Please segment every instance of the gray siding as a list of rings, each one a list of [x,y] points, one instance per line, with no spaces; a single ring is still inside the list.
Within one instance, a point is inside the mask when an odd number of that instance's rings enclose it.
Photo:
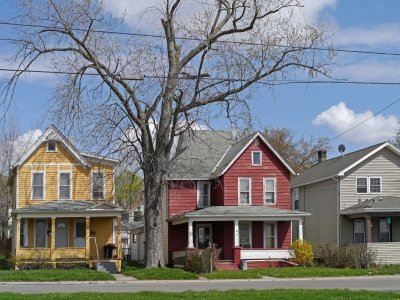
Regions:
[[[341,245],[345,245],[352,244],[354,241],[353,230],[354,224],[353,226],[354,220],[352,219],[347,219],[343,216],[341,216],[341,222],[340,224],[341,230],[340,229],[341,234],[340,243]]]

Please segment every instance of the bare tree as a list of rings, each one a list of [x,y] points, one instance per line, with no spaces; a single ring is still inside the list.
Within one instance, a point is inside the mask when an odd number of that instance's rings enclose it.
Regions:
[[[164,266],[162,239],[162,224],[161,203],[164,196],[165,180],[175,137],[198,123],[204,124],[216,117],[226,116],[232,123],[239,122],[242,117],[249,115],[247,103],[253,90],[261,85],[272,85],[276,80],[294,76],[300,70],[312,77],[320,74],[329,75],[329,65],[334,53],[330,51],[320,51],[315,49],[325,45],[333,28],[317,19],[305,20],[301,17],[301,2],[296,0],[165,0],[143,12],[142,20],[159,20],[160,31],[157,36],[143,36],[138,28],[133,35],[114,33],[124,31],[124,19],[110,15],[104,9],[104,3],[99,0],[14,0],[16,16],[10,21],[26,25],[12,26],[15,35],[8,41],[16,50],[10,61],[20,69],[3,86],[3,95],[9,97],[18,78],[40,59],[51,69],[58,72],[59,79],[48,105],[48,111],[62,130],[80,135],[88,144],[98,146],[97,151],[121,151],[138,160],[144,175],[145,197],[146,267]],[[144,81],[131,81],[133,75],[146,75]]]

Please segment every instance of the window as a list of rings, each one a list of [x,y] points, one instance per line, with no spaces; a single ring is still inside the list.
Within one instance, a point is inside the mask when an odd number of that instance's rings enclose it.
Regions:
[[[239,178],[239,204],[251,204],[251,178]]]
[[[390,242],[391,240],[391,218],[383,218],[379,219],[379,242]]]
[[[264,226],[264,248],[276,248],[276,224],[274,223],[265,223]]]
[[[47,224],[46,220],[42,220],[38,219],[36,220],[35,221],[35,248],[43,248],[47,247],[47,234],[46,236],[47,230]]]
[[[71,173],[69,172],[63,172],[59,173],[59,199],[71,199]]]
[[[299,208],[299,188],[296,188],[292,190],[293,204],[293,208],[294,210],[298,210]]]
[[[252,165],[255,166],[260,166],[262,165],[261,152],[262,151],[253,151],[252,154]]]
[[[32,173],[32,199],[44,199],[44,173],[42,172],[36,172]]]
[[[57,150],[57,143],[54,141],[48,141],[47,144],[47,149],[46,147],[47,152],[56,152]]]
[[[251,224],[249,223],[239,223],[239,242],[241,247],[246,248],[251,248]]]
[[[28,233],[27,222],[26,224],[27,219],[21,219],[20,222],[20,247],[26,247],[28,246],[27,242],[28,236],[27,237]]]
[[[276,204],[276,178],[264,178],[264,203],[267,204]]]
[[[354,222],[354,243],[365,243],[365,224],[364,219],[355,219]]]
[[[197,185],[197,195],[198,199],[197,204],[198,207],[206,207],[210,206],[210,183],[207,181],[199,181]]]
[[[357,194],[372,194],[381,193],[382,191],[382,185],[381,187],[382,182],[381,177],[359,177],[357,178],[356,179],[356,188]]]
[[[103,172],[93,172],[92,175],[92,199],[104,199],[104,176]]]
[[[133,234],[132,237],[132,241],[133,243],[137,243],[137,234]]]

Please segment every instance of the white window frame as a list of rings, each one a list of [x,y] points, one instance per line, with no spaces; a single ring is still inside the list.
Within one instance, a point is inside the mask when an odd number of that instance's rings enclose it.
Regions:
[[[28,219],[25,218],[21,218],[20,221],[20,247],[24,247],[24,248],[28,247]]]
[[[238,205],[251,205],[252,203],[252,178],[250,177],[239,177],[238,180]],[[249,203],[241,203],[240,200],[240,192],[241,194],[240,185],[240,180],[242,180],[243,179],[247,179],[249,182],[249,192],[248,190],[249,196]]]
[[[292,190],[292,210],[299,210],[299,188],[295,188],[293,189]],[[296,201],[297,203],[297,209],[296,206]]]
[[[91,200],[104,200],[106,199],[105,195],[106,187],[106,180],[105,171],[101,170],[97,170],[99,171],[92,171],[91,174]],[[93,192],[94,177],[93,177],[95,173],[101,173],[103,176],[103,197],[93,197]]]
[[[267,177],[263,178],[263,191],[264,205],[276,205],[277,203],[277,179],[274,177]],[[266,202],[267,198],[266,200],[265,193],[267,192],[266,189],[266,181],[269,180],[273,180],[274,182],[274,190],[272,191],[274,193],[274,201],[272,202]],[[271,192],[271,191],[267,191],[270,192]]]
[[[266,237],[272,237],[266,235],[266,225],[274,225],[274,247],[272,248],[277,248],[277,222],[264,222],[263,231],[263,247],[266,248],[266,240],[265,242]]]
[[[44,200],[46,198],[45,191],[45,179],[46,175],[44,171],[32,171],[31,174],[31,200]],[[34,192],[34,188],[33,190],[34,184],[33,186],[34,178],[34,174],[38,174],[39,173],[43,175],[43,182],[42,186],[43,190],[43,197],[41,198],[35,198],[33,194]]]
[[[198,181],[197,184],[197,207],[201,208],[205,207],[209,207],[210,205],[210,182],[208,181]],[[208,184],[207,199],[208,197],[208,205],[199,205],[204,202],[199,198],[202,196],[201,192],[203,189],[204,184]]]
[[[57,142],[55,141],[47,141],[46,146],[46,152],[57,152],[58,147],[57,146]],[[55,150],[49,150],[49,144],[54,144],[55,148]]]
[[[196,232],[195,239],[196,239],[195,244],[195,245],[198,250],[199,246],[198,244],[199,238],[198,233],[199,227],[208,227],[209,229],[209,239],[211,244],[213,244],[213,228],[211,223],[199,223],[201,224],[196,224],[195,227]]]
[[[47,248],[48,246],[48,237],[47,233],[48,223],[47,219],[34,219],[34,248]],[[37,247],[36,244],[36,234],[37,236],[36,228],[37,230],[36,222],[39,221],[44,221],[45,223],[45,233],[44,231],[45,237],[45,246],[43,247]]]
[[[355,185],[356,190],[356,194],[361,194],[359,195],[366,194],[382,194],[382,177],[378,176],[358,176],[360,177],[356,177],[356,187]],[[358,185],[357,183],[358,179],[366,179],[367,181],[367,192],[365,193],[359,193],[358,190]],[[380,181],[380,192],[371,192],[371,179],[379,179]]]
[[[262,166],[262,151],[252,151],[252,166]],[[259,164],[256,164],[254,161],[254,154],[257,153],[259,154],[259,160],[260,160]]]
[[[71,200],[72,198],[72,172],[70,171],[64,171],[60,170],[58,176],[58,199],[63,200]],[[70,182],[69,189],[69,197],[67,198],[62,198],[60,197],[61,181],[61,174],[69,174],[69,184]]]
[[[251,250],[252,246],[252,222],[240,222],[238,223],[239,237],[239,244],[243,249],[242,245],[245,244],[249,244],[249,247]],[[241,243],[241,233],[240,226],[244,224],[248,224],[249,226],[249,243]]]
[[[355,223],[358,222],[362,222],[363,224],[364,233],[363,231],[364,236],[362,244],[363,243],[365,243],[366,237],[366,230],[365,226],[366,224],[365,219],[354,219],[353,224],[353,240],[356,245],[356,239],[355,234],[356,234],[355,229]],[[357,242],[358,245],[360,243],[358,242]]]

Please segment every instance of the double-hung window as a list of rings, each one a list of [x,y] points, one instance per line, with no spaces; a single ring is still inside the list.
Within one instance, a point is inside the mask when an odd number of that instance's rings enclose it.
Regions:
[[[357,194],[378,194],[382,192],[382,181],[381,177],[357,177],[356,180],[356,190]]]
[[[28,241],[27,243],[28,237],[28,232],[27,223],[27,219],[24,219],[24,218],[20,220],[20,247],[27,247],[28,245]]]
[[[44,199],[44,173],[42,172],[33,172],[32,175],[32,199]]]
[[[47,247],[47,234],[46,236],[47,230],[47,222],[46,220],[36,219],[35,222],[35,248],[43,248]]]
[[[365,224],[364,219],[355,219],[354,222],[354,243],[365,243]]]
[[[264,248],[276,248],[276,223],[265,223],[264,226]]]
[[[206,207],[210,206],[210,183],[207,181],[199,181],[197,185],[197,196],[198,200],[197,205],[199,207]]]
[[[251,204],[251,178],[240,178],[238,179],[239,191],[239,205],[242,204],[242,205]]]
[[[92,199],[96,200],[103,200],[104,198],[104,173],[102,172],[93,172],[92,175]]]
[[[59,175],[59,199],[71,199],[71,173],[69,172],[60,172]]]
[[[244,248],[251,248],[251,223],[244,223],[240,222],[239,225],[239,238],[240,246]]]
[[[267,204],[276,204],[276,178],[264,178],[264,203]]]

